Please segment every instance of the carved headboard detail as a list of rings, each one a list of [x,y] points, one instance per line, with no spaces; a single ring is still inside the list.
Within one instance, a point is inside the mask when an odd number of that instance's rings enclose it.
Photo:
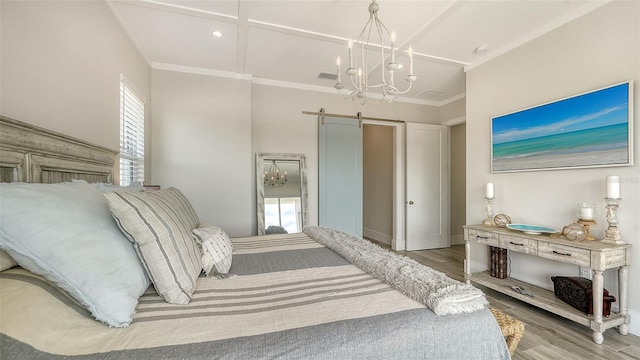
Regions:
[[[0,115],[0,182],[10,182],[55,183],[81,179],[91,183],[95,182],[114,183],[114,172],[118,151],[113,150],[86,142],[78,139],[6,117]]]

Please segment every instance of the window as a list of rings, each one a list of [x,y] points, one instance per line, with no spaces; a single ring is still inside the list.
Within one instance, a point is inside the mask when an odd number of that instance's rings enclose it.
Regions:
[[[294,233],[302,231],[301,226],[301,197],[294,197],[292,198],[265,198],[265,228],[267,228],[271,225],[281,226],[286,229],[288,233]]]
[[[142,184],[144,180],[144,102],[122,76],[121,78],[120,93],[120,186],[128,186],[136,184]]]

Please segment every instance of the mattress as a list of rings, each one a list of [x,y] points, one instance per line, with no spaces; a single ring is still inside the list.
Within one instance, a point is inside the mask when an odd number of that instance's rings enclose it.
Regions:
[[[424,305],[404,295],[386,283],[373,277],[305,234],[270,235],[233,239],[234,253],[230,276],[224,279],[200,278],[192,301],[187,305],[167,304],[151,287],[140,299],[132,325],[126,328],[110,328],[94,320],[86,310],[63,292],[40,277],[18,267],[0,273],[0,344],[2,358],[163,359],[482,359],[509,359],[509,353],[497,322],[488,309],[465,314],[439,316]]]

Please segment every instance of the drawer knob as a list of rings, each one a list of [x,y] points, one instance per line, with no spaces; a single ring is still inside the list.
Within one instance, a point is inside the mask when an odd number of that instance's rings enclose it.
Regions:
[[[511,245],[520,246],[524,246],[526,245],[518,243],[510,242]]]

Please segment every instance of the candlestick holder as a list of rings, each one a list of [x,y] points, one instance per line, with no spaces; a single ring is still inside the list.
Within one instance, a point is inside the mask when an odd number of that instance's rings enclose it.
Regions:
[[[495,226],[495,224],[493,218],[494,215],[492,207],[492,202],[494,198],[485,197],[486,203],[485,207],[486,217],[482,222],[483,225],[490,226]]]
[[[578,205],[576,213],[578,219],[577,223],[581,224],[585,228],[586,234],[585,240],[593,241],[597,239],[591,235],[590,230],[590,226],[596,224],[596,204],[592,203],[583,202],[576,205]]]
[[[609,225],[607,230],[605,232],[605,238],[601,242],[621,245],[625,243],[621,239],[620,234],[618,228],[618,222],[617,211],[621,198],[605,198],[607,211],[607,221]]]
[[[596,239],[590,232],[590,226],[596,224],[596,221],[592,220],[586,220],[578,219],[577,223],[581,224],[584,228],[586,233],[586,236],[584,240],[591,241],[597,240]]]

